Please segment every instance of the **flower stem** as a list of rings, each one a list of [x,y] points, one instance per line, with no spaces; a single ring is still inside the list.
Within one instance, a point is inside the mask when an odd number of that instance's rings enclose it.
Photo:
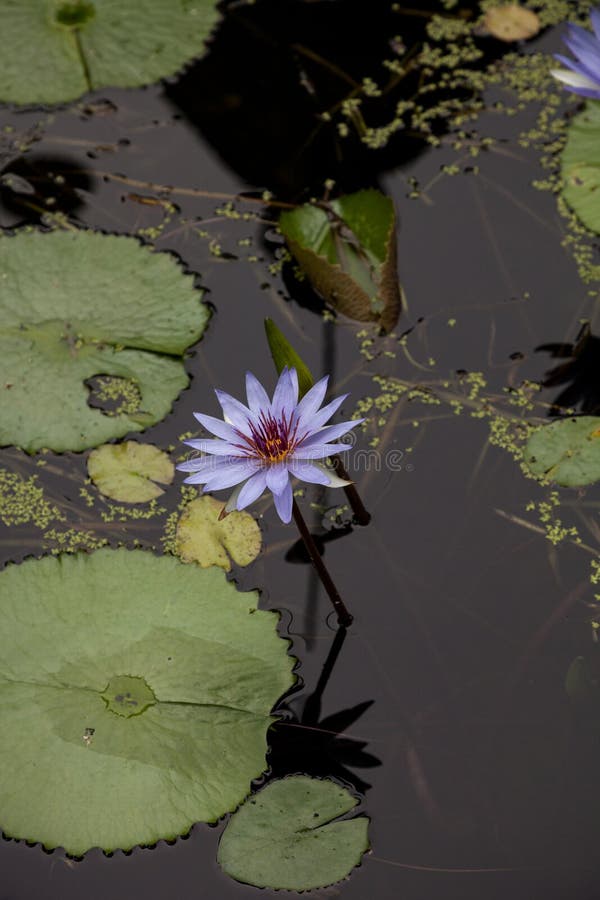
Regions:
[[[355,517],[357,524],[364,526],[368,525],[371,519],[371,515],[366,509],[354,484],[351,483],[343,488],[345,492]],[[345,480],[350,480],[343,464],[339,456],[332,456],[331,460],[333,464],[336,475]]]
[[[309,556],[330,599],[337,615],[338,624],[346,628],[350,626],[353,620],[340,596],[336,587],[326,567],[295,499],[293,503],[293,516]]]

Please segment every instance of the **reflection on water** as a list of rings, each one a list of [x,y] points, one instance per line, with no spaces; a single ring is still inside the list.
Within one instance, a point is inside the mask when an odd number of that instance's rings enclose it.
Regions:
[[[273,232],[275,210],[252,198],[227,213],[226,200],[251,186],[274,187],[290,196],[339,172],[343,184],[353,187],[364,158],[358,153],[336,167],[335,143],[294,156],[307,137],[304,110],[312,111],[310,89],[297,87],[280,116],[284,81],[270,71],[288,46],[260,54],[252,38],[254,102],[227,81],[211,110],[217,54],[209,55],[178,85],[135,92],[105,91],[82,111],[57,111],[20,167],[4,165],[35,189],[35,195],[5,185],[0,194],[0,220],[5,227],[40,218],[27,202],[33,195],[45,210],[54,172],[64,175],[56,206],[90,228],[135,234],[179,255],[205,288],[216,311],[205,337],[186,363],[193,382],[166,419],[142,437],[166,449],[187,431],[193,409],[210,410],[212,384],[237,394],[247,368],[268,385],[276,380],[264,344],[263,318],[270,315],[285,332],[314,372],[332,372],[332,394],[351,391],[344,413],[368,404],[373,422],[356,449],[398,450],[405,465],[352,472],[373,519],[365,529],[354,525],[338,494],[310,490],[301,503],[356,620],[344,639],[330,627],[328,600],[296,547],[296,534],[279,524],[268,502],[258,506],[267,550],[250,568],[234,572],[241,589],[262,588],[262,606],[284,610],[281,629],[291,640],[302,683],[282,704],[282,721],[272,729],[271,775],[298,772],[337,777],[363,794],[374,849],[346,882],[314,896],[347,898],[493,900],[590,900],[600,893],[597,847],[600,828],[597,703],[573,703],[564,686],[573,659],[596,657],[591,634],[589,564],[598,546],[597,489],[561,494],[566,504],[552,514],[579,525],[587,550],[567,540],[555,547],[536,511],[548,495],[526,477],[497,436],[498,418],[478,414],[502,403],[515,419],[559,414],[563,405],[589,413],[598,410],[597,338],[576,324],[591,313],[576,267],[564,249],[553,196],[530,188],[540,172],[536,155],[514,141],[520,123],[505,122],[501,147],[479,157],[478,169],[442,179],[440,169],[457,161],[453,148],[392,147],[364,169],[362,185],[378,180],[395,199],[400,221],[399,266],[408,306],[396,335],[381,342],[346,320],[325,321],[319,299],[281,268]],[[12,900],[201,897],[212,900],[256,896],[256,891],[225,879],[214,861],[221,824],[195,827],[187,840],[108,858],[94,851],[80,863],[8,840],[1,844],[4,894]],[[134,520],[98,500],[87,506],[84,455],[32,457],[7,448],[0,452],[0,468],[42,485],[64,522],[11,518],[3,489],[0,515],[9,522],[0,539],[3,562],[58,546],[48,530],[80,529],[110,541],[159,547],[167,519],[181,499],[178,484],[168,491],[156,517]],[[34,127],[36,115],[4,111],[3,120],[18,129]],[[293,4],[293,16],[325,15],[324,4]],[[521,405],[523,380],[535,382],[533,410]],[[260,152],[248,156],[249,127],[261,133]],[[308,82],[316,79],[309,56],[300,53]],[[188,105],[202,74],[197,113]],[[238,16],[217,41],[243,28]],[[411,384],[415,391],[398,392],[393,379]],[[428,190],[410,198],[413,179]]]

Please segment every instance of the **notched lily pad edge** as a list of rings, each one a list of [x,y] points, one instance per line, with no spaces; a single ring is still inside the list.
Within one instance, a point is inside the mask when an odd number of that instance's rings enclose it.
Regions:
[[[119,91],[135,91],[144,90],[155,85],[173,84],[190,70],[209,52],[224,18],[220,9],[221,1],[216,2],[217,16],[209,34],[203,39],[203,46],[198,53],[183,62],[179,67],[155,80],[139,84],[135,86],[112,84],[92,88],[84,92],[54,103],[37,103],[33,102],[21,103],[0,99],[0,108],[15,113],[28,113],[37,111],[54,113],[68,110],[82,103],[86,106],[89,101],[106,99],[106,92]]]
[[[175,400],[170,410],[164,418],[140,431],[133,430],[116,439],[105,441],[106,444],[117,444],[136,439],[142,434],[147,435],[153,428],[163,424],[173,413],[175,405],[187,391],[191,390],[196,375],[190,371],[190,361],[195,355],[198,346],[203,339],[215,312],[215,305],[205,299],[207,290],[200,281],[202,275],[192,269],[179,253],[173,250],[157,250],[154,244],[135,234],[112,232],[106,229],[82,227],[76,225],[76,232],[98,234],[110,237],[121,237],[136,241],[143,248],[153,253],[169,256],[182,271],[183,275],[192,279],[192,288],[199,293],[199,306],[203,308],[205,317],[202,332],[198,340],[185,349],[181,356],[167,353],[156,353],[171,359],[180,359],[184,367],[188,382]],[[89,447],[82,450],[70,450],[58,451],[47,448],[30,451],[17,445],[0,443],[0,449],[13,448],[20,450],[32,458],[42,455],[54,455],[60,457],[67,453],[82,457],[97,448]],[[21,234],[51,234],[65,229],[49,227],[28,226],[3,229],[0,235],[0,239],[17,237]],[[148,354],[157,352],[148,349]],[[0,100],[0,108],[4,104]],[[100,409],[98,414],[103,414]],[[104,373],[96,373],[100,376]]]

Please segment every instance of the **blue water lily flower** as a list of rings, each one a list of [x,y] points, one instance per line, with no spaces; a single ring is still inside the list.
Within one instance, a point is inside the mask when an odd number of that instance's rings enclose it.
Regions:
[[[590,16],[594,34],[581,27],[569,22],[567,30],[567,36],[563,38],[565,44],[575,57],[577,61],[556,53],[555,58],[568,68],[552,70],[551,74],[558,80],[562,82],[567,90],[585,97],[596,99],[600,99],[600,7],[591,11]]]
[[[177,469],[191,473],[184,482],[204,485],[204,492],[237,486],[227,503],[224,512],[243,509],[260,497],[267,488],[272,492],[276,509],[283,522],[287,523],[291,520],[293,499],[290,475],[303,481],[334,487],[344,486],[348,483],[339,478],[320,461],[338,452],[348,450],[348,444],[335,442],[363,420],[356,420],[328,426],[324,425],[337,410],[348,395],[341,396],[321,408],[327,390],[328,376],[321,379],[299,401],[297,370],[284,368],[279,378],[271,401],[256,376],[248,372],[246,378],[247,406],[223,391],[215,390],[224,415],[224,420],[194,412],[195,417],[215,438],[184,441],[203,455],[180,464]]]

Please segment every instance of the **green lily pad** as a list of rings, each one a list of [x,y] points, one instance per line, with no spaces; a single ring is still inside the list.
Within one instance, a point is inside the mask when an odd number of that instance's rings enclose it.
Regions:
[[[153,252],[133,238],[81,231],[52,233],[26,232],[0,239],[0,445],[16,445],[32,453],[45,447],[55,451],[83,450],[146,428],[162,419],[170,410],[174,399],[189,384],[181,356],[203,333],[209,314],[193,284],[193,276],[184,274],[172,255]],[[85,382],[98,376],[108,376],[136,389],[129,392],[139,400],[107,414],[88,405],[89,392]]]
[[[90,453],[87,464],[88,475],[101,493],[120,502],[133,503],[147,502],[163,494],[165,490],[159,485],[167,485],[172,482],[174,475],[174,466],[167,453],[152,445],[129,441],[121,444],[113,444],[103,445]]]
[[[582,111],[572,118],[568,130],[568,137],[562,156],[563,197],[586,227],[600,234],[600,103],[592,102],[587,104]]]
[[[570,418],[558,420],[537,429],[530,437],[525,450],[525,462],[534,475],[567,487],[577,487],[587,485],[600,480],[600,417],[586,416],[578,416]]]
[[[0,20],[2,24],[3,50],[0,59],[0,101],[22,104],[45,104],[62,103],[76,98],[86,92],[109,86],[136,87],[174,74],[191,59],[203,53],[205,40],[210,34],[218,19],[216,0],[136,0],[135,4],[116,0],[0,0]]]
[[[315,288],[332,306],[352,319],[363,322],[376,322],[386,331],[392,330],[397,321],[401,306],[400,289],[397,273],[396,244],[396,219],[392,200],[376,190],[364,190],[321,205],[307,204],[281,215],[279,225],[291,251]]]
[[[301,891],[328,886],[346,877],[368,849],[368,819],[363,816],[341,821],[333,821],[353,809],[359,801],[347,791],[329,780],[320,780],[302,776],[292,776],[271,783],[248,799],[232,817],[220,840],[217,860],[224,871],[234,879],[260,887]]]
[[[221,571],[184,565],[172,557],[157,557],[148,552],[104,549],[93,553],[50,557],[10,566],[0,573],[0,613],[4,627],[0,653],[0,826],[7,835],[80,855],[96,845],[107,851],[173,838],[187,831],[195,821],[211,822],[237,806],[265,766],[266,736],[274,703],[294,682],[286,642],[276,634],[276,614],[256,610],[257,594],[238,592]]]
[[[248,566],[259,554],[262,540],[259,526],[253,517],[245,511],[233,511],[224,518],[218,519],[225,504],[206,494],[190,502],[182,514],[177,526],[175,549],[181,560],[188,563],[194,562],[203,567],[216,565],[229,572],[232,561],[241,566]]]

